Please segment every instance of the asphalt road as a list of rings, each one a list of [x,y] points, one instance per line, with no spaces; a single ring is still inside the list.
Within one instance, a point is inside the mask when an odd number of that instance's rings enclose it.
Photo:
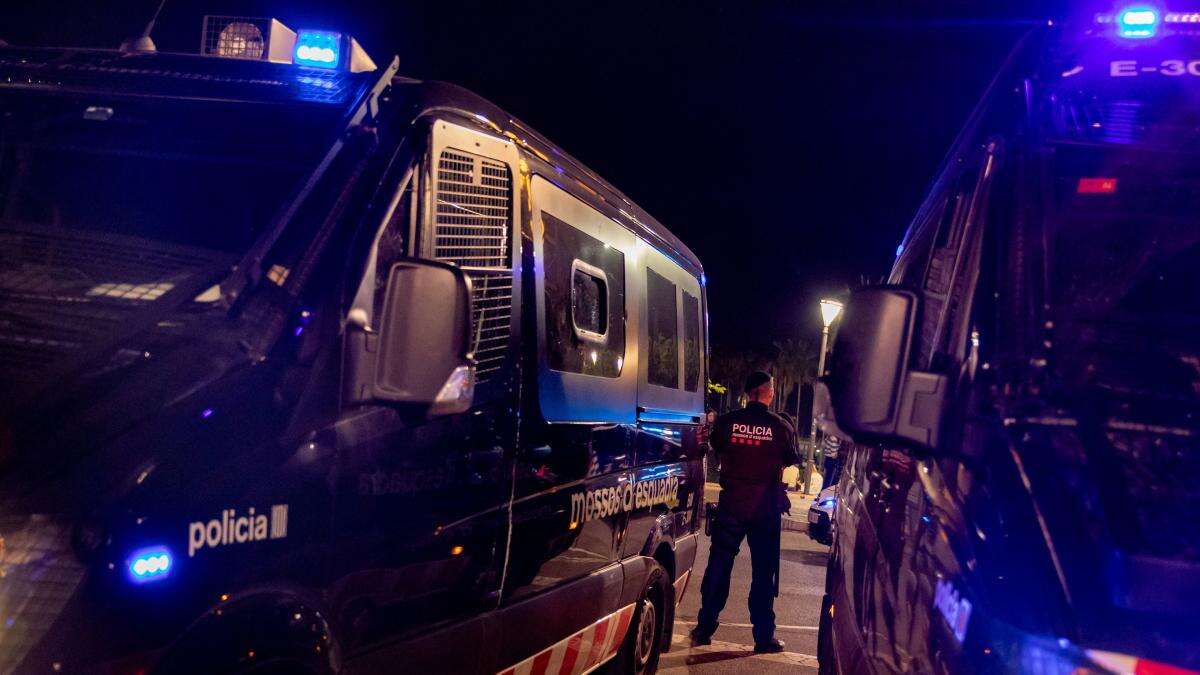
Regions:
[[[700,603],[699,586],[708,558],[709,538],[701,536],[695,569],[677,613],[672,650],[662,656],[660,672],[669,675],[731,673],[817,673],[817,624],[824,584],[828,547],[816,543],[801,532],[784,532],[782,540],[780,594],[775,603],[778,638],[785,641],[787,649],[782,654],[754,655],[747,603],[751,570],[748,547],[744,542],[735,563],[729,599],[720,620],[721,624],[710,646],[692,648],[687,634],[694,626]]]

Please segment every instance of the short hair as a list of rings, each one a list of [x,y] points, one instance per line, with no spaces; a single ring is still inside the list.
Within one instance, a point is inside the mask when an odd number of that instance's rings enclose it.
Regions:
[[[771,382],[772,376],[766,372],[762,371],[753,371],[747,378],[744,384],[744,391],[748,394],[756,390],[760,387]]]

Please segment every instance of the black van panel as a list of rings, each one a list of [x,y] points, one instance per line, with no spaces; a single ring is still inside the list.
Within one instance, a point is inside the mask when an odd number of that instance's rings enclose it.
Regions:
[[[622,564],[612,563],[586,576],[565,584],[561,583],[539,595],[533,596],[511,605],[496,613],[496,620],[500,627],[500,642],[497,646],[497,671],[519,663],[526,658],[542,652],[557,642],[615,613],[630,603],[625,602],[622,590],[625,580]]]
[[[273,269],[257,284],[247,281],[232,316],[213,311],[229,334],[263,326],[248,357],[246,343],[206,334],[172,336],[191,345],[170,361],[165,348],[104,373],[85,393],[117,433],[87,440],[86,481],[61,480],[37,499],[83,524],[76,535],[99,550],[80,555],[89,575],[57,625],[29,652],[39,663],[86,641],[96,663],[134,655],[128,666],[148,668],[189,623],[198,628],[176,645],[199,650],[208,631],[236,625],[274,626],[272,651],[246,648],[234,638],[191,665],[209,671],[236,669],[277,654],[320,654],[312,662],[357,672],[497,672],[601,622],[614,631],[629,619],[652,555],[680,579],[691,569],[702,486],[694,430],[703,388],[703,363],[679,359],[700,390],[659,407],[676,418],[638,417],[637,384],[641,326],[640,275],[626,269],[625,351],[620,397],[582,387],[592,400],[564,397],[569,425],[539,409],[537,342],[529,317],[532,252],[517,248],[528,244],[530,166],[558,179],[560,191],[594,213],[633,260],[653,250],[681,288],[704,305],[700,263],[670,232],[582,166],[487,103],[455,87],[384,77],[375,84],[393,87],[370,108],[380,143],[358,146],[307,187],[296,217],[308,226],[328,228],[313,242],[309,229],[281,230],[280,247],[303,251],[304,274]],[[435,182],[444,168],[460,193],[507,188],[513,248],[471,273],[478,284],[508,276],[475,306],[477,321],[491,321],[492,337],[476,346],[492,366],[469,413],[434,418],[346,394],[346,319],[356,288],[371,296],[366,256],[383,234],[395,234],[389,255],[443,257],[470,268],[470,246],[456,246],[459,224],[483,232],[481,224],[436,218]],[[249,70],[283,71],[287,66],[143,54],[137,65],[163,64],[183,80],[194,70],[225,78]],[[125,576],[130,550],[165,541],[175,555],[171,575],[135,586]],[[408,213],[385,213],[407,174],[414,175]],[[433,142],[434,124],[458,127],[466,148]],[[510,314],[489,320],[485,302],[511,301]],[[41,516],[5,512],[0,523],[39,524]],[[157,398],[128,416],[114,401]],[[502,148],[510,173],[488,173],[497,148]],[[45,53],[65,61],[129,58]],[[170,396],[149,397],[146,382],[159,382]],[[474,155],[471,161],[442,156],[446,148]],[[89,625],[89,640],[75,639],[78,625]],[[600,658],[620,646],[613,632]],[[329,217],[329,204],[339,200],[341,219]],[[679,335],[702,339],[703,332],[684,327]],[[298,108],[280,105],[278,115],[293,115]],[[304,598],[303,608],[280,598]],[[142,69],[119,74],[137,80]]]

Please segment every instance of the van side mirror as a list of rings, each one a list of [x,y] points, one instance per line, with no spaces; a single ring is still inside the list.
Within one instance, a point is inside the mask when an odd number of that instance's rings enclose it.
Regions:
[[[471,353],[472,316],[470,279],[456,266],[432,260],[409,259],[394,263],[388,277],[380,325],[375,345],[374,368],[365,373],[370,384],[370,398],[376,401],[396,403],[423,409],[430,416],[460,413],[470,408],[474,391],[474,359]],[[358,326],[360,331],[369,332],[369,328]]]
[[[944,375],[908,370],[919,308],[919,296],[910,291],[892,287],[869,287],[853,292],[843,311],[827,379],[832,407],[838,425],[859,443],[871,440],[902,443],[930,449],[937,447],[946,398],[948,379]]]

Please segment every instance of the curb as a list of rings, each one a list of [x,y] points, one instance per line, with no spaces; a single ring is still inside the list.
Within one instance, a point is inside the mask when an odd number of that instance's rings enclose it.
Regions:
[[[808,525],[807,521],[800,521],[786,515],[782,519],[782,527],[783,531],[801,532],[807,534],[808,530]]]
[[[782,518],[782,531],[808,533],[807,511],[816,495],[809,495],[797,492],[789,491],[788,495],[792,503],[792,512],[800,516],[784,514]],[[715,499],[715,494],[719,493],[720,487],[715,483],[708,482],[705,486],[707,499],[711,496]]]

